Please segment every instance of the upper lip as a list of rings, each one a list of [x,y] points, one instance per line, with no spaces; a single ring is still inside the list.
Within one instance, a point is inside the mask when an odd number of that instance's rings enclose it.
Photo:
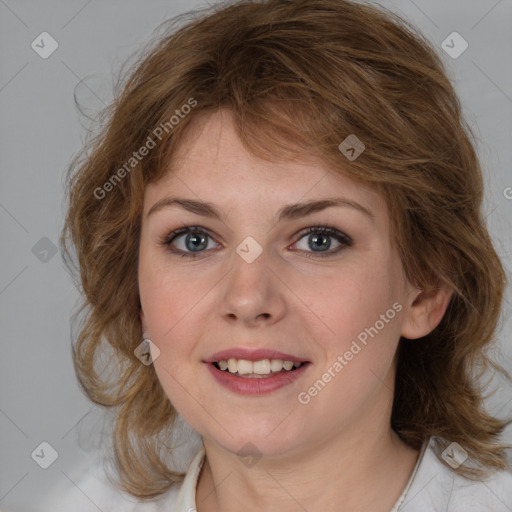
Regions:
[[[232,358],[253,361],[258,361],[266,359],[276,359],[285,361],[300,362],[308,362],[307,359],[270,349],[251,349],[240,347],[228,349],[215,353],[203,362],[212,363]]]

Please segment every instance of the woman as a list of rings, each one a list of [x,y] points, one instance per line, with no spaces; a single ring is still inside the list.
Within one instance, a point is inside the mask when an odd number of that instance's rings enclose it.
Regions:
[[[345,0],[271,0],[237,2],[212,9],[160,40],[129,77],[87,159],[71,166],[68,213],[61,243],[76,248],[87,316],[74,349],[75,367],[82,386],[94,403],[115,408],[114,458],[119,488],[142,501],[152,500],[166,510],[206,512],[240,510],[414,511],[427,510],[511,510],[512,481],[499,435],[508,423],[488,414],[483,404],[483,385],[474,373],[488,369],[502,370],[485,353],[494,339],[506,279],[481,215],[482,179],[480,167],[455,93],[434,50],[396,15]],[[171,469],[173,446],[167,441],[179,414],[201,437],[202,443],[185,476]],[[113,374],[96,368],[106,348],[112,351]]]

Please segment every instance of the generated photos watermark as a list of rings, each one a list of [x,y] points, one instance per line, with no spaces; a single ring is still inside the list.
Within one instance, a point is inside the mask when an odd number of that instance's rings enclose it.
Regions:
[[[138,150],[133,152],[131,157],[100,187],[96,188],[93,193],[97,200],[102,200],[110,192],[144,159],[163,137],[164,133],[169,133],[198,103],[194,98],[189,98],[189,100],[178,109],[175,110],[175,115],[171,116],[169,120],[161,123],[157,127],[153,129],[152,134],[156,140],[150,135],[147,137],[146,141]]]
[[[366,328],[357,335],[357,340],[353,340],[349,348],[343,355],[339,355],[334,363],[322,374],[321,378],[318,379],[305,391],[300,392],[297,397],[299,402],[303,405],[309,404],[314,397],[318,395],[334,377],[342,371],[344,367],[348,365],[351,360],[367,345],[369,336],[373,339],[403,308],[400,303],[396,302],[385,313],[381,314],[379,320],[376,321],[373,326]]]

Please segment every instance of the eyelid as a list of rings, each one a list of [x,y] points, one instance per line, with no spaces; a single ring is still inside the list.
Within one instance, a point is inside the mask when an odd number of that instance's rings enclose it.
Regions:
[[[184,234],[192,233],[197,232],[201,233],[203,232],[207,234],[213,239],[216,240],[216,237],[212,234],[210,230],[201,226],[191,225],[183,225],[183,226],[174,230],[168,233],[162,238],[161,242],[165,244],[171,243],[175,238]]]
[[[307,251],[299,250],[299,252],[307,253],[309,257],[320,257],[318,258],[333,256],[337,255],[343,248],[353,246],[353,241],[351,237],[339,229],[326,224],[318,225],[318,224],[309,226],[298,231],[291,237],[296,241],[291,245],[295,245],[308,234],[319,233],[329,237],[334,238],[341,244],[336,250],[322,251]],[[160,242],[168,251],[179,256],[188,257],[195,259],[202,253],[206,253],[210,250],[198,251],[183,251],[180,249],[172,249],[170,248],[175,239],[183,235],[191,233],[204,233],[210,238],[218,244],[219,243],[209,229],[195,225],[185,225],[172,231],[163,237]]]
[[[293,237],[298,239],[293,245],[297,244],[306,236],[313,233],[318,233],[335,239],[340,245],[339,247],[333,250],[331,249],[327,251],[299,251],[304,253],[304,257],[311,258],[324,258],[335,257],[346,248],[352,247],[353,241],[351,237],[342,231],[329,225],[312,225],[300,231]]]
[[[315,232],[319,232],[331,236],[335,238],[341,238],[345,242],[352,245],[353,241],[350,236],[339,229],[329,225],[325,224],[313,225],[298,231],[293,237],[299,237],[299,239],[308,234]]]

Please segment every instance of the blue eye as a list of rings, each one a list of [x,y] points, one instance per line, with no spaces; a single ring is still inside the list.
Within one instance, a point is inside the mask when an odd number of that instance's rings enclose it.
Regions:
[[[212,239],[208,232],[200,227],[193,226],[189,226],[172,231],[162,242],[169,250],[169,251],[182,257],[188,257],[195,258],[197,257],[196,253],[201,252],[208,247],[208,239]],[[185,247],[186,250],[172,248],[175,241],[183,237],[186,234],[184,241]],[[189,250],[192,252],[185,252]]]
[[[316,257],[325,257],[332,256],[340,252],[343,248],[352,246],[353,243],[350,237],[337,229],[326,226],[311,226],[299,234],[299,239],[294,245],[298,244],[301,239],[308,236],[307,241],[308,247],[314,249],[311,251],[301,250],[307,258]],[[205,229],[198,226],[188,226],[173,231],[164,238],[161,243],[172,253],[182,257],[197,258],[198,254],[209,248],[209,241],[213,241],[213,237]],[[183,237],[184,248],[175,249],[174,244]],[[333,237],[340,245],[335,249],[330,251]]]
[[[299,241],[303,238],[307,236],[308,247],[313,248],[318,246],[319,250],[305,251],[304,256],[311,258],[312,257],[327,257],[332,256],[340,252],[343,248],[352,246],[353,242],[350,237],[337,229],[326,226],[313,226],[308,228],[300,234]],[[327,251],[331,248],[332,243],[330,239],[334,238],[340,245],[334,250]]]

